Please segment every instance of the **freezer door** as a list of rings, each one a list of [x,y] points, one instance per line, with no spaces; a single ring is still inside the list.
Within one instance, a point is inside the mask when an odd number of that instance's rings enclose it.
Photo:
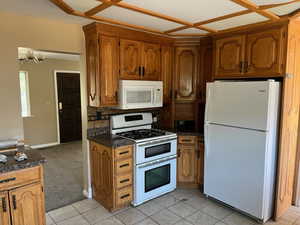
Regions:
[[[222,124],[232,126],[261,130],[267,130],[268,124],[268,110],[272,101],[269,101],[270,89],[276,82],[272,81],[263,81],[255,82],[219,82],[209,83],[207,89],[207,95],[206,116],[205,114],[206,123]]]
[[[257,218],[262,219],[268,203],[264,194],[264,187],[268,186],[264,184],[266,173],[266,137],[267,133],[258,131],[215,125],[207,125],[205,128],[206,139],[205,156],[204,193],[227,204],[232,206]]]

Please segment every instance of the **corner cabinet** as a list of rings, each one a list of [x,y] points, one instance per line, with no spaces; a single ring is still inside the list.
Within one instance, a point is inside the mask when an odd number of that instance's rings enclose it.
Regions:
[[[120,209],[129,205],[132,199],[133,189],[132,190],[133,171],[132,173],[133,165],[132,155],[133,147],[131,146],[123,146],[116,148],[108,147],[94,142],[90,142],[90,152],[91,168],[92,180],[93,198],[103,205],[107,209],[110,211]]]
[[[1,174],[0,177],[0,197],[1,201],[0,214],[0,224],[3,225],[46,225],[45,216],[44,190],[43,187],[43,170],[42,166],[34,167]]]
[[[119,67],[119,42],[118,38],[112,36],[98,35],[86,35],[86,57],[88,90],[89,106],[93,107],[110,106],[114,106],[118,105],[118,95]]]
[[[175,83],[174,87],[175,91],[175,101],[192,101],[196,100],[197,94],[196,88],[197,84],[198,71],[199,63],[199,51],[198,47],[192,47],[188,46],[186,47],[176,47],[175,54]]]
[[[177,170],[177,182],[179,186],[188,187],[198,187],[203,185],[204,163],[204,145],[197,136],[178,136],[178,147]]]
[[[225,38],[215,40],[214,72],[214,78],[218,79],[235,78],[244,78],[275,77],[282,76],[285,67],[284,50],[286,47],[286,27],[281,27],[257,32],[253,32],[242,35],[237,35]]]
[[[130,40],[120,39],[120,78],[126,80],[160,80],[161,64],[161,52],[160,45],[156,44]]]

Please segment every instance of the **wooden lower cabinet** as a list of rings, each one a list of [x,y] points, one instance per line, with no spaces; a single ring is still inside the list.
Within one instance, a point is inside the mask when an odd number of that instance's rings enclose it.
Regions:
[[[5,174],[0,175],[0,225],[46,225],[45,220],[45,211],[44,196],[42,172],[43,170],[41,166],[32,168],[24,169],[13,172],[3,173]],[[22,181],[14,186],[13,184],[17,179],[17,177],[23,177]],[[29,177],[26,175],[34,172],[39,173]],[[9,185],[10,181],[12,185]]]
[[[132,146],[124,146],[117,148],[113,148],[102,145],[94,142],[90,142],[90,154],[91,166],[92,180],[93,198],[101,204],[110,211],[113,211],[124,207],[130,204],[132,200],[132,178],[133,180],[132,165],[133,162],[132,157]]]
[[[204,167],[203,169],[204,161],[204,144],[200,142],[198,136],[178,136],[178,147],[177,170],[177,182],[178,186],[193,187],[198,187],[203,184],[203,179]]]

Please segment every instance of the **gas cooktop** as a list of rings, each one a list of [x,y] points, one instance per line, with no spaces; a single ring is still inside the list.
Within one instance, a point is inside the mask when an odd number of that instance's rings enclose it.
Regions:
[[[118,135],[122,137],[129,138],[129,139],[138,140],[150,138],[162,136],[166,135],[166,132],[164,131],[153,129],[139,129],[137,130],[133,130],[124,132],[116,133]]]

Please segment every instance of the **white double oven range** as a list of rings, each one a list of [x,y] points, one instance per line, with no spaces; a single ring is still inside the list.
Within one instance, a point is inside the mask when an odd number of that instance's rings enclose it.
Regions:
[[[152,117],[152,113],[133,113],[129,114],[116,115],[111,117],[111,133],[131,140],[135,142],[134,161],[134,198],[132,204],[135,206],[142,204],[144,202],[169,192],[173,191],[176,187],[176,175],[177,153],[177,134],[152,128],[153,119]]]

